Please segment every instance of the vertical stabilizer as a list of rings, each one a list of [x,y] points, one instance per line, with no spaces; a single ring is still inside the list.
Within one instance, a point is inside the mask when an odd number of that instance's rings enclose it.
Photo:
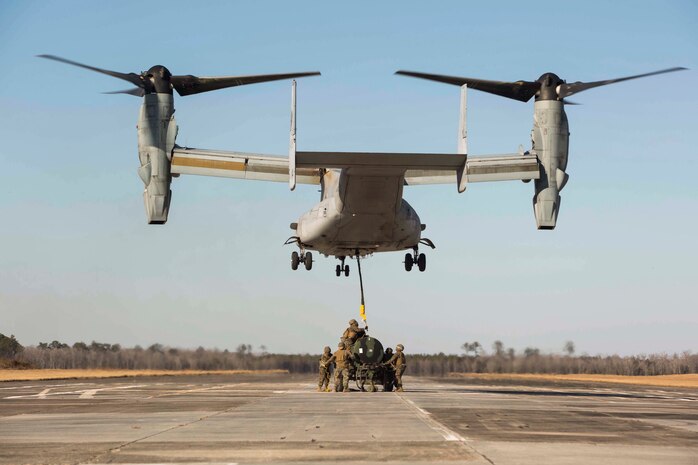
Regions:
[[[291,113],[290,142],[289,151],[289,187],[292,192],[296,186],[296,81],[293,79],[292,84]]]
[[[457,174],[458,192],[461,193],[465,191],[467,187],[467,156],[468,151],[467,146],[467,83],[461,86],[459,125],[458,140],[458,154],[462,154],[466,155],[466,159],[461,168],[457,170]]]
[[[457,153],[462,154],[467,154],[467,107],[467,84],[462,86],[461,85],[460,108],[459,118],[458,149]]]

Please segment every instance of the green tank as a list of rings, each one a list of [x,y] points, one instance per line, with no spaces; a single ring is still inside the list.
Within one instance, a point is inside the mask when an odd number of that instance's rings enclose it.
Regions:
[[[350,379],[355,381],[357,387],[362,391],[366,391],[375,392],[377,385],[382,385],[384,391],[392,391],[394,386],[394,373],[390,366],[384,366],[383,363],[385,354],[383,346],[379,340],[368,335],[366,335],[356,340],[350,350],[353,357],[353,365],[350,370]]]
[[[356,341],[351,349],[354,360],[358,360],[363,364],[375,364],[382,363],[384,355],[383,347],[380,341],[370,336],[364,336]]]

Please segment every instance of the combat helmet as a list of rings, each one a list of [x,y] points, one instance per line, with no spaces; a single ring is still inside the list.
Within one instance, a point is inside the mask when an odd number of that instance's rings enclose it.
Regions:
[[[391,347],[389,347],[385,349],[385,353],[388,354],[392,354],[393,350]]]
[[[358,324],[357,320],[353,319],[349,320],[349,326],[354,326],[358,325]]]
[[[401,344],[397,344],[396,346],[396,350],[398,351],[402,351],[404,350],[404,346]]]
[[[329,346],[325,346],[323,350],[325,354],[326,353],[330,353],[331,352],[331,348]]]
[[[345,347],[345,342],[341,341],[338,344],[338,348],[340,349],[344,349]]]

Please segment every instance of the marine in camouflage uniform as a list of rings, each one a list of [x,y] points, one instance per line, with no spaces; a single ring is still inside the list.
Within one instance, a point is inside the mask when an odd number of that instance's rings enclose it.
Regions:
[[[391,347],[387,347],[385,350],[384,356],[382,361],[383,363],[387,363],[391,358],[393,354],[393,350]]]
[[[382,361],[384,367],[384,375],[383,379],[384,391],[392,391],[394,385],[395,377],[395,372],[393,366],[388,364],[393,355],[393,350],[390,346],[385,349],[384,355]]]
[[[342,335],[341,339],[344,340],[347,349],[351,350],[356,340],[364,336],[365,334],[365,329],[359,327],[358,322],[354,319],[349,320],[349,326]]]
[[[329,384],[330,380],[331,364],[328,362],[332,356],[330,347],[326,346],[319,360],[319,368],[318,391],[321,392],[329,391]]]
[[[390,359],[386,363],[390,365],[394,368],[395,374],[395,381],[396,391],[403,392],[402,381],[402,376],[406,368],[406,359],[404,353],[404,347],[401,343],[396,346],[396,351]]]
[[[350,363],[348,364],[349,376],[349,380],[351,377],[355,372],[355,367],[353,361],[354,361],[353,348],[353,344],[349,339],[342,337],[340,339],[340,343],[344,343],[345,349],[350,353],[351,357],[352,355]]]
[[[349,392],[349,370],[352,358],[350,351],[346,349],[344,343],[340,342],[338,346],[338,350],[329,358],[327,364],[336,363],[334,385],[335,391],[339,393],[341,385],[342,392]]]

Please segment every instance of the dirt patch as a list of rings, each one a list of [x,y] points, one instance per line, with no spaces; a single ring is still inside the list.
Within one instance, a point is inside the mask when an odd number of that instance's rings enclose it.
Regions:
[[[188,376],[211,375],[259,375],[282,374],[289,374],[288,370],[220,370],[216,371],[200,370],[132,370],[106,369],[102,370],[80,369],[24,369],[20,370],[12,369],[4,369],[0,371],[0,382],[11,381],[31,381],[48,380],[71,379],[89,379],[135,377],[160,376]]]
[[[566,382],[607,383],[654,386],[667,387],[698,388],[698,374],[647,376],[592,375],[580,374],[559,375],[553,374],[500,374],[478,373],[449,373],[449,377],[456,378],[466,378],[497,381],[499,380],[530,381]]]

